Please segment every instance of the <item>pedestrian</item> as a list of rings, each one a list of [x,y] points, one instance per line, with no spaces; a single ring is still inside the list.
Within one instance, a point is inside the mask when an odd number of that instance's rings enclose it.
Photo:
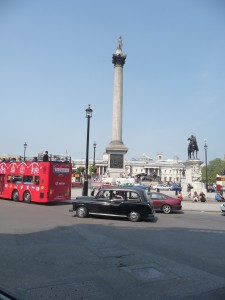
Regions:
[[[179,192],[178,196],[177,194],[177,199],[183,200],[183,198],[181,192]]]
[[[191,189],[193,188],[190,183],[188,183],[187,188],[188,198],[191,198]]]
[[[224,198],[219,191],[218,191],[215,196],[215,200],[219,202],[224,202],[225,200]]]
[[[200,201],[199,200],[199,197],[196,191],[195,191],[193,195],[193,203],[196,202]]]
[[[204,193],[202,191],[199,195],[199,200],[202,202],[206,202],[206,198]]]
[[[93,188],[91,192],[91,196],[94,196],[95,192],[95,188]]]
[[[48,151],[45,151],[45,154],[43,156],[43,162],[47,162],[49,159],[48,155]]]

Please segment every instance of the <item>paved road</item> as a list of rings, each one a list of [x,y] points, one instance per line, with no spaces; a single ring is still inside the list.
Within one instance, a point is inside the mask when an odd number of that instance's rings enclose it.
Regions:
[[[225,247],[225,235],[224,218],[219,212],[186,211],[169,215],[157,214],[157,222],[144,222],[135,223],[115,218],[95,218],[79,219],[67,211],[71,208],[71,203],[66,204],[44,205],[18,203],[0,199],[0,287],[11,291],[22,300],[49,300],[54,299],[77,300],[134,300],[138,299],[147,300],[151,299],[155,300],[199,300],[224,299],[225,291],[225,276],[223,254]],[[199,203],[188,203],[196,208]],[[73,195],[81,192],[73,189]],[[219,203],[212,203],[217,208]]]

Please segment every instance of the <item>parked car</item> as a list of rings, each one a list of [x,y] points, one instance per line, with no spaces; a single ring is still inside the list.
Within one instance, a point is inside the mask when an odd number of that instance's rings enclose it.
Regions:
[[[179,185],[174,183],[170,186],[170,190],[173,191],[182,191],[182,187]]]
[[[134,184],[132,183],[123,183],[119,186],[125,187],[134,186]]]
[[[142,176],[141,179],[143,181],[152,181],[154,179],[153,175],[149,174],[145,176]]]
[[[141,184],[135,183],[137,184],[134,184],[135,187],[140,188],[147,190],[148,190],[148,186]]]
[[[136,177],[139,179],[141,179],[147,176],[147,173],[139,173],[141,174],[137,174]]]
[[[169,191],[170,190],[170,186],[163,184],[157,184],[152,187],[154,190],[160,190]]]
[[[221,213],[225,213],[225,203],[224,203],[222,204],[221,205]]]
[[[130,221],[135,222],[139,221],[142,218],[154,217],[155,213],[153,207],[146,190],[136,187],[104,187],[106,188],[101,188],[95,196],[80,196],[75,198],[72,202],[72,211],[76,211],[77,216],[81,218],[86,217],[90,215],[98,215],[123,217],[127,217]]]
[[[150,192],[149,195],[150,198],[154,207],[155,211],[158,211],[168,214],[175,211],[179,211],[182,209],[181,200],[176,198],[171,197],[162,193]]]

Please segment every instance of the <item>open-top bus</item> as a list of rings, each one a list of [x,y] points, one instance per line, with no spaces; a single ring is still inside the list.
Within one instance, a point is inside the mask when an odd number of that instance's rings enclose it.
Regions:
[[[46,162],[36,160],[16,161],[15,160],[9,161],[4,161],[0,162],[0,198],[9,199],[16,201],[22,201],[28,203],[32,202],[45,203],[66,200],[71,200],[71,185],[72,165],[69,160],[58,160],[54,158],[54,160],[50,160]]]
[[[216,190],[219,191],[224,191],[225,189],[225,175],[221,175],[217,174],[216,179]]]

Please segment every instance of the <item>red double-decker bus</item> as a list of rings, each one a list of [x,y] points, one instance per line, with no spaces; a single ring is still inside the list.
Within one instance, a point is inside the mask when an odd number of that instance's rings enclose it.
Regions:
[[[221,175],[217,174],[216,179],[216,190],[219,191],[224,191],[225,189],[225,175]]]
[[[28,203],[33,202],[44,203],[67,200],[71,200],[71,185],[72,165],[69,160],[64,161],[54,160],[46,162],[40,161],[34,161],[18,161],[13,160],[9,162],[4,161],[0,163],[0,198],[9,199],[16,201],[22,201]]]

